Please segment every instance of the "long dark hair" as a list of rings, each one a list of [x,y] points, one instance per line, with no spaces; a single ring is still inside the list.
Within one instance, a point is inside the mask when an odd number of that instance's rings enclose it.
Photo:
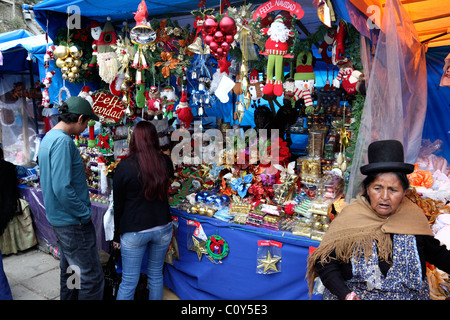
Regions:
[[[144,187],[144,195],[147,200],[152,201],[156,199],[161,200],[166,200],[168,191],[169,179],[167,165],[160,147],[158,134],[155,127],[152,123],[145,121],[141,121],[136,124],[130,139],[129,156],[135,155],[139,166],[139,179],[141,180]]]

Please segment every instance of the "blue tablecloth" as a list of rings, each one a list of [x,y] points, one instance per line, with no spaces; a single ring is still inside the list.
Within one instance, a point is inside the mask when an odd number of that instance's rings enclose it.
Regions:
[[[268,229],[230,223],[213,218],[191,214],[172,208],[172,214],[178,221],[177,237],[179,253],[179,259],[170,264],[166,263],[164,272],[164,279],[165,285],[175,292],[180,299],[202,300],[217,299],[242,300],[305,300],[309,299],[307,284],[305,279],[307,258],[311,249],[318,246],[319,242],[308,238],[294,235],[288,232],[273,231]],[[210,236],[215,234],[220,236],[229,244],[229,254],[223,259],[221,264],[214,264],[204,256],[199,260],[196,252],[188,250],[189,241],[195,228],[188,224],[189,219],[200,222],[206,235]],[[281,272],[270,274],[257,274],[257,260],[258,240],[274,240],[282,243],[281,254]],[[313,295],[311,299],[321,299],[321,296]]]

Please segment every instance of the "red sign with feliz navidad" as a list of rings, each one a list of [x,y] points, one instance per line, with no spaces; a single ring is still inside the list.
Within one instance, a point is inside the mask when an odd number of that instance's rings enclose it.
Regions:
[[[105,122],[110,123],[115,123],[119,121],[122,117],[125,111],[121,99],[115,96],[102,91],[98,91],[93,93],[92,97],[93,99],[93,109],[94,113],[100,117],[103,117]]]
[[[256,21],[259,17],[264,18],[269,12],[277,10],[281,10],[288,11],[293,17],[294,13],[297,17],[297,19],[301,19],[304,15],[304,11],[301,6],[301,5],[293,1],[289,0],[272,0],[263,4],[257,8],[253,16],[253,20]]]

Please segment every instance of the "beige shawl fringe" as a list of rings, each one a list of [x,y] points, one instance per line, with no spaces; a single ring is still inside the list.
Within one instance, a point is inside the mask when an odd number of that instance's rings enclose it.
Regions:
[[[315,263],[327,263],[332,259],[330,256],[334,249],[336,255],[336,259],[345,263],[349,262],[355,252],[361,254],[365,255],[366,260],[371,256],[374,240],[378,250],[379,260],[390,261],[392,253],[392,246],[391,233],[406,234],[423,234],[432,235],[431,229],[425,216],[422,210],[406,198],[402,202],[396,212],[388,218],[378,216],[364,197],[359,196],[348,205],[347,205],[331,224],[321,243],[317,249],[312,252],[307,261],[307,272],[306,276],[310,295],[312,294],[315,279],[318,275],[315,269]]]

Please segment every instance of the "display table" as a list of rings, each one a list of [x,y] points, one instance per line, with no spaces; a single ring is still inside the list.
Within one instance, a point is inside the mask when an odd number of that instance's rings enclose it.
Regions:
[[[307,284],[305,277],[307,260],[310,250],[318,246],[319,242],[308,238],[294,235],[288,232],[273,231],[268,229],[225,222],[214,218],[192,214],[172,208],[172,215],[178,224],[177,235],[179,254],[179,260],[175,260],[172,264],[165,263],[164,278],[165,285],[175,292],[180,299],[202,300],[217,299],[242,300],[274,300],[278,299],[291,300],[299,299],[304,300],[309,299]],[[195,228],[187,223],[190,219],[201,223],[206,236],[217,235],[221,236],[229,245],[229,253],[220,264],[213,263],[205,256],[199,261],[197,253],[188,249],[188,240],[192,235]],[[281,272],[270,274],[257,274],[257,256],[258,240],[274,240],[282,243],[282,249]],[[310,299],[321,299],[320,295],[313,295]]]
[[[40,188],[35,188],[28,187],[24,188],[20,188],[21,197],[29,202],[33,220],[35,227],[35,233],[39,244],[44,250],[48,249],[49,244],[50,245],[57,248],[57,240],[52,227],[47,220],[46,215],[42,192]],[[103,217],[108,207],[107,205],[95,202],[91,202],[92,219],[96,232],[97,248],[106,252],[109,252],[109,245],[105,238],[103,223]]]

